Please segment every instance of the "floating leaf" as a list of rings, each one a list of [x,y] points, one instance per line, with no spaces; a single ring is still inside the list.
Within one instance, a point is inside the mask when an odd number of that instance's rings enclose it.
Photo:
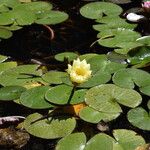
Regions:
[[[5,100],[3,101],[12,100],[19,98],[22,92],[23,92],[27,89],[26,88],[19,86],[6,86],[8,87],[4,87],[0,88],[0,100]]]
[[[136,147],[141,145],[145,144],[145,140],[141,136],[137,135],[137,133],[133,131],[124,129],[117,129],[119,130],[114,130],[113,132],[113,136],[114,136],[116,140],[116,144],[120,143],[119,144],[123,149],[124,150],[135,150]]]
[[[12,32],[6,29],[0,28],[0,38],[5,39],[7,39],[11,37],[12,36]]]
[[[1,0],[0,4],[4,6],[11,7],[12,8],[20,4],[19,0]]]
[[[79,117],[83,120],[91,123],[97,123],[101,121],[102,120],[106,122],[110,121],[116,118],[121,114],[119,113],[111,113],[101,112],[96,110],[92,108],[87,106],[88,107],[85,107],[82,109],[81,110],[79,113]]]
[[[127,116],[129,121],[132,125],[144,130],[150,130],[150,116],[147,111],[142,108],[143,107],[138,107],[133,109],[132,109],[128,112],[128,116]]]
[[[1,63],[8,59],[9,57],[2,55],[0,55],[0,63]]]
[[[38,87],[32,88],[22,93],[20,99],[20,103],[25,106],[33,109],[44,109],[53,107],[53,105],[46,101],[45,98],[45,92],[51,87],[47,86],[40,86]]]
[[[121,14],[122,10],[123,9],[119,6],[112,3],[104,2],[92,2],[94,3],[89,3],[83,6],[80,10],[81,15],[82,15],[87,18],[92,19],[97,19],[102,17],[103,15],[104,14],[110,16],[116,15],[114,16],[116,16]]]
[[[13,68],[17,66],[17,63],[15,62],[3,62],[5,63],[0,63],[0,73],[2,73],[2,72],[7,70],[11,68]]]
[[[38,18],[35,22],[35,23],[40,24],[49,24],[47,25],[52,24],[52,25],[60,23],[68,19],[68,15],[66,13],[58,11],[50,11],[48,12],[43,13],[39,14],[38,13]]]
[[[4,86],[17,85],[23,85],[23,86],[27,83],[35,80],[39,80],[40,78],[39,76],[41,75],[41,71],[36,69],[39,67],[37,66],[39,65],[22,65],[18,66],[14,68],[12,68],[1,73],[3,74],[0,74],[0,84]]]
[[[55,59],[59,61],[63,61],[62,62],[66,59],[69,61],[72,61],[78,57],[79,56],[75,53],[71,52],[63,52],[65,53],[60,53],[56,55],[55,54]]]
[[[144,94],[150,96],[150,85],[142,87],[141,86],[140,91]]]
[[[133,65],[140,64],[144,65],[150,62],[150,54],[149,47],[141,46],[143,47],[138,47],[134,49],[133,49],[128,53],[129,59],[128,57],[128,62]]]
[[[122,112],[121,108],[118,103],[119,103],[126,106],[133,108],[137,106],[141,103],[142,99],[141,95],[137,92],[131,89],[129,89],[121,88],[115,85],[111,84],[104,84],[92,88],[87,91],[85,97],[85,102],[91,107],[97,110],[98,111],[100,111],[108,113],[118,113]]]
[[[35,120],[42,118],[40,117],[44,117],[43,116],[37,113],[36,113],[29,115],[24,122],[24,126],[27,131],[28,132],[33,135],[37,137],[43,138],[46,139],[54,139],[64,137],[70,134],[74,129],[76,125],[76,121],[75,118],[70,118],[62,116],[63,117],[57,117],[45,119],[42,119],[38,121]]]
[[[50,71],[48,72],[42,76],[42,79],[50,84],[61,84],[62,82],[62,78],[67,76],[67,73],[58,71]]]
[[[86,59],[86,61],[87,61],[93,57],[99,55],[95,53],[87,53],[89,54],[84,54],[79,56],[79,59],[82,60]]]
[[[139,41],[137,42],[144,44],[146,46],[150,46],[150,36],[144,36],[139,38],[135,41]]]
[[[127,69],[123,69],[119,70],[115,73],[114,74],[112,79],[115,84],[121,87],[128,88],[134,88],[134,82],[137,86],[142,87],[150,85],[150,74],[147,72],[139,69],[129,68]]]
[[[72,87],[65,85],[59,85],[57,86],[56,86],[52,88],[51,88],[46,92],[45,96],[46,100],[47,100],[52,103],[57,104],[63,105],[68,103],[67,102],[69,101],[70,94],[71,96]]]
[[[99,134],[97,134],[93,137],[87,142],[84,150],[99,150],[97,149],[104,150],[112,150],[113,148],[113,141],[114,141],[112,137],[108,136],[107,134],[101,133]]]
[[[102,38],[98,40],[98,43],[103,46],[107,47],[118,48],[116,47],[122,48],[126,47],[127,44],[124,43],[129,42],[135,42],[138,37],[139,39],[140,35],[140,34],[136,32],[129,29],[121,28],[117,28],[119,29],[113,29],[109,32],[111,32],[111,36],[106,38]],[[100,36],[99,34],[98,37]],[[122,44],[123,43],[125,44]]]
[[[84,133],[75,133],[71,134],[65,137],[59,141],[56,147],[56,150],[67,150],[65,149],[74,150],[83,150],[85,146],[86,142],[86,137]]]

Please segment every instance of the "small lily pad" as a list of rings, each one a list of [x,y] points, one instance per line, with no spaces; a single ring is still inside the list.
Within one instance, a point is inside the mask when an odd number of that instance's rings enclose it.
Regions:
[[[110,121],[117,118],[120,114],[121,113],[107,113],[98,111],[92,108],[87,106],[88,107],[85,107],[82,109],[81,110],[79,113],[79,117],[83,120],[91,123],[97,123],[101,121],[102,120],[106,122]]]
[[[138,69],[130,68],[126,68],[128,69],[123,69],[119,70],[115,73],[114,74],[112,79],[115,84],[121,87],[128,88],[134,88],[135,85],[133,84],[135,84],[140,87],[142,87],[149,86],[150,84],[150,74],[148,72]]]
[[[83,150],[85,146],[86,142],[86,137],[84,133],[75,133],[71,134],[61,139],[58,143],[56,147],[56,150],[68,150],[66,149],[73,150]]]
[[[51,87],[47,86],[40,86],[38,87],[32,88],[22,93],[20,99],[20,103],[25,106],[33,109],[44,109],[53,107],[54,106],[45,100],[45,95],[46,91]]]
[[[0,63],[0,73],[2,73],[2,72],[15,67],[17,66],[17,62],[10,62],[12,61],[8,62]]]
[[[0,88],[0,100],[5,101],[7,101],[17,99],[20,97],[21,93],[23,93],[26,89],[26,88],[19,86],[8,86]]]
[[[140,88],[140,91],[144,94],[150,96],[150,85],[146,86],[144,86]]]
[[[131,89],[129,89],[121,88],[115,85],[111,84],[104,84],[92,88],[87,91],[85,97],[85,102],[91,107],[97,110],[98,111],[100,111],[108,113],[118,113],[122,112],[121,107],[118,105],[120,104],[133,108],[137,106],[141,103],[142,99],[141,95],[137,92]]]
[[[116,15],[114,16],[116,16],[121,14],[122,10],[123,9],[119,6],[112,3],[104,2],[91,2],[93,3],[89,3],[83,6],[80,10],[81,15],[87,18],[92,19],[97,19],[102,17],[103,15],[104,14],[110,16]]]
[[[138,107],[133,109],[132,109],[128,112],[128,116],[127,116],[130,123],[134,126],[144,130],[150,130],[150,116],[147,111],[142,108],[143,107]]]
[[[52,88],[51,88],[46,92],[45,96],[46,100],[47,100],[52,103],[62,105],[67,104],[67,103],[69,100],[71,93],[71,92],[73,88],[69,86],[65,85],[60,85],[56,86]]]
[[[5,39],[7,39],[11,37],[12,36],[12,32],[6,29],[0,28],[0,38]]]
[[[61,84],[62,82],[62,78],[68,75],[67,74],[66,72],[56,71],[51,71],[49,72],[48,72],[42,76],[42,79],[50,84]]]
[[[72,61],[78,57],[79,56],[75,53],[71,52],[63,52],[65,53],[60,53],[56,55],[55,54],[55,59],[59,61],[63,61],[62,62],[66,59],[69,61]]]
[[[29,115],[24,122],[24,126],[26,130],[26,131],[35,136],[38,137],[46,139],[55,139],[67,136],[68,135],[73,131],[76,125],[76,121],[75,118],[70,118],[62,116],[63,117],[58,116],[58,117],[43,119],[37,121],[35,120],[42,118],[40,117],[44,117],[43,116],[37,113],[36,113]]]
[[[47,25],[52,24],[52,25],[60,23],[68,19],[68,15],[66,13],[58,11],[51,11],[47,12],[43,12],[45,13],[38,14],[38,18],[35,22],[35,23],[40,24],[49,24]]]

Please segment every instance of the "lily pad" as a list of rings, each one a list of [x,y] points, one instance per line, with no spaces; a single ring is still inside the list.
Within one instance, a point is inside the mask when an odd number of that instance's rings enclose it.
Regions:
[[[102,120],[106,122],[110,121],[117,118],[120,114],[121,113],[111,113],[101,112],[96,110],[92,108],[87,106],[88,107],[85,107],[82,109],[81,110],[79,113],[79,117],[83,120],[91,123],[97,123],[101,121]]]
[[[17,99],[20,97],[21,93],[23,93],[26,89],[26,88],[19,86],[6,86],[8,87],[4,87],[0,88],[0,100],[5,101],[7,101]]]
[[[129,68],[127,69],[123,69],[119,70],[115,73],[114,74],[112,79],[115,84],[121,87],[128,88],[134,88],[135,85],[133,84],[135,84],[140,87],[142,87],[149,86],[150,84],[150,74],[147,72],[139,69]]]
[[[80,10],[81,15],[87,18],[91,19],[95,19],[102,18],[103,14],[110,16],[114,16],[113,15],[117,16],[121,14],[122,10],[123,9],[119,6],[112,3],[104,2],[91,2],[93,3],[89,3],[83,6]]]
[[[129,89],[121,88],[115,85],[111,84],[104,84],[92,88],[87,91],[85,97],[85,101],[89,106],[98,111],[100,111],[108,113],[118,113],[122,112],[121,107],[120,108],[119,104],[125,105],[125,106],[133,108],[137,106],[141,103],[142,99],[141,95],[137,92],[131,89]]]
[[[57,104],[63,105],[68,103],[67,102],[69,101],[69,98],[71,94],[73,88],[69,86],[65,85],[59,85],[57,86],[56,86],[52,88],[51,88],[46,92],[45,96],[46,100],[47,100],[52,103]]]
[[[58,143],[56,147],[56,150],[67,150],[65,149],[74,150],[83,150],[85,146],[86,142],[86,137],[84,133],[75,133],[71,134],[61,139]]]
[[[59,61],[63,61],[62,62],[66,59],[69,61],[72,61],[78,57],[79,56],[75,53],[71,52],[63,52],[65,53],[60,53],[56,55],[55,54],[55,59]]]
[[[24,122],[24,126],[26,130],[26,131],[35,136],[38,137],[46,139],[55,139],[67,136],[68,135],[73,131],[76,125],[76,121],[75,118],[61,117],[60,116],[52,118],[44,119],[42,119],[37,121],[35,120],[42,118],[40,117],[44,117],[43,116],[37,113],[36,113],[29,115]]]
[[[3,62],[5,63],[0,63],[0,73],[2,73],[2,72],[15,67],[17,66],[17,62]]]
[[[84,150],[99,150],[97,149],[106,150],[112,150],[113,148],[113,138],[106,134],[102,133],[98,134],[97,134],[93,137],[87,142]]]
[[[138,107],[133,109],[132,109],[128,112],[128,116],[127,116],[129,121],[132,125],[144,130],[150,130],[150,116],[147,111],[142,108],[143,107]]]
[[[37,17],[39,18],[35,21],[35,23],[40,24],[49,24],[47,25],[52,24],[52,25],[60,23],[68,19],[68,15],[66,13],[58,11],[48,11],[50,12],[45,12],[40,14],[39,13]]]
[[[126,45],[121,43],[132,42],[136,42],[136,39],[140,37],[140,34],[136,32],[129,29],[121,28],[117,28],[119,29],[113,29],[109,32],[111,32],[111,36],[106,38],[99,39],[98,42],[101,45],[107,47],[118,48],[116,47],[122,48],[126,47]],[[120,44],[122,45],[119,45]]]
[[[118,144],[119,142],[119,144],[123,149],[124,150],[135,150],[136,147],[141,145],[145,144],[145,141],[143,137],[139,135],[137,135],[137,133],[131,130],[121,129],[117,129],[119,130],[114,130],[113,132],[113,136],[114,136],[116,140],[116,144]]]
[[[2,55],[0,55],[0,63],[1,63],[8,59],[9,57]]]
[[[53,107],[54,106],[45,100],[45,95],[46,91],[51,87],[47,86],[40,86],[38,87],[32,88],[22,93],[20,97],[20,103],[25,106],[33,109],[44,109]]]
[[[4,6],[6,6],[12,8],[20,4],[20,1],[18,0],[1,0],[0,4]]]
[[[5,39],[7,39],[11,37],[12,36],[12,32],[6,29],[0,28],[0,38]]]
[[[150,85],[142,87],[141,86],[140,91],[144,94],[150,96]]]
[[[37,71],[38,65],[22,65],[15,67],[7,70],[1,73],[0,76],[0,84],[4,86],[17,85],[22,85],[22,86],[29,82],[36,80],[40,80],[41,72],[42,71],[38,70]]]
[[[56,71],[50,71],[48,72],[42,76],[42,79],[50,84],[61,84],[62,82],[62,78],[68,75],[67,74],[66,72]]]

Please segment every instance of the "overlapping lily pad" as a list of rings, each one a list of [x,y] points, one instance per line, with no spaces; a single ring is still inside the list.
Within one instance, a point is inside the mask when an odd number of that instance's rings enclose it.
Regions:
[[[70,134],[74,129],[76,125],[76,121],[75,118],[70,118],[62,116],[60,116],[52,118],[50,117],[46,119],[36,120],[39,119],[44,116],[37,113],[35,113],[30,115],[29,115],[24,122],[24,126],[26,130],[26,131],[35,136],[38,137],[46,139],[54,139],[64,137]]]
[[[114,16],[116,16],[121,14],[122,10],[123,9],[119,6],[112,3],[104,2],[92,2],[94,3],[89,3],[83,6],[80,10],[81,15],[82,15],[87,18],[92,19],[97,19],[102,17],[103,15],[104,14],[110,16],[116,15]]]
[[[41,80],[41,77],[40,77],[42,73],[41,74],[41,70],[36,70],[38,69],[38,65],[23,65],[19,66],[9,69],[5,71],[0,74],[0,84],[4,86],[17,85],[23,85],[23,87],[26,83],[36,80],[36,81]]]
[[[142,87],[149,86],[150,84],[150,74],[148,72],[138,69],[130,68],[126,68],[128,69],[123,69],[119,70],[114,74],[112,80],[113,78],[113,82],[117,85],[121,87],[128,88],[134,88],[135,85],[133,84],[135,84],[140,87]]]
[[[119,104],[125,105],[125,106],[133,108],[137,106],[141,103],[142,99],[141,95],[137,92],[131,89],[129,89],[121,88],[115,85],[111,84],[104,84],[92,88],[88,90],[85,96],[85,102],[91,107],[97,110],[98,111],[109,113],[118,113],[122,112],[122,110]]]
[[[82,109],[81,110],[79,113],[79,117],[83,120],[91,123],[97,123],[101,121],[102,120],[106,122],[110,121],[116,118],[120,115],[120,112],[116,113],[111,113],[101,112],[96,110],[92,108],[87,106],[88,107],[85,107]]]
[[[72,61],[78,57],[79,56],[75,53],[71,52],[62,52],[64,53],[60,53],[56,55],[55,54],[55,59],[59,61],[63,61],[62,62],[66,59],[69,61]]]
[[[67,73],[66,72],[56,71],[50,71],[46,73],[42,76],[42,79],[50,84],[61,84],[63,82],[62,79],[62,78],[67,76]]]
[[[25,106],[33,109],[45,109],[53,107],[54,106],[45,100],[45,95],[46,91],[51,87],[47,86],[40,86],[38,87],[32,88],[22,93],[20,97],[20,103]]]
[[[0,88],[0,100],[5,101],[7,101],[17,99],[20,97],[21,93],[22,93],[27,90],[26,89],[26,88],[19,86],[8,86]]]
[[[57,145],[56,150],[68,150],[66,149],[73,150],[83,150],[85,146],[86,142],[86,137],[84,133],[75,133],[71,134],[65,137],[59,141]]]
[[[129,121],[132,125],[144,130],[150,130],[150,116],[148,112],[141,107],[136,107],[138,108],[131,109],[128,113],[128,119]]]

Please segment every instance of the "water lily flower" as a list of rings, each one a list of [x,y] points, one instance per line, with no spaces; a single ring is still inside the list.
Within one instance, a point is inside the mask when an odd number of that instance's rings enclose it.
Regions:
[[[70,76],[71,81],[74,83],[80,84],[88,80],[91,76],[92,71],[90,69],[90,64],[87,64],[86,60],[85,59],[82,61],[81,62],[79,58],[76,60],[74,60],[72,66],[69,64],[68,63],[68,67],[67,71]]]
[[[146,19],[145,16],[136,14],[134,13],[129,13],[126,17],[127,20],[131,22],[140,22],[141,20],[145,20]]]
[[[146,12],[150,13],[150,1],[147,1],[142,3],[142,7],[145,11]]]

